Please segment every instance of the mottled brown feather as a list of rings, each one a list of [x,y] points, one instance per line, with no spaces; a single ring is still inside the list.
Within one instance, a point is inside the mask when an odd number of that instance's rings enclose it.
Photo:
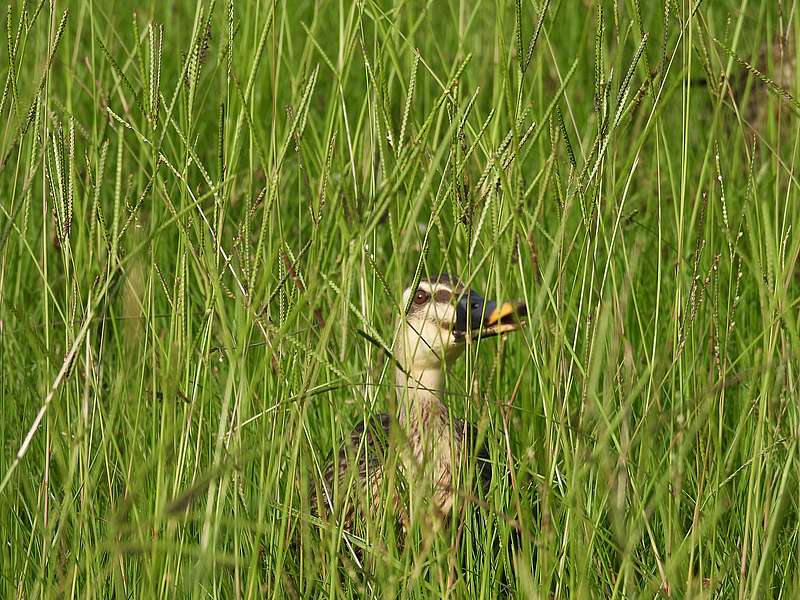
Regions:
[[[373,516],[385,508],[386,498],[382,492],[386,489],[383,479],[387,474],[384,469],[392,443],[391,430],[397,419],[388,414],[382,413],[372,418],[366,425],[362,422],[357,425],[339,451],[334,460],[330,460],[323,479],[322,486],[312,504],[319,515],[329,516],[331,511],[343,519],[345,529],[352,529],[357,513],[367,509]],[[454,438],[458,445],[455,455],[467,461],[474,455],[476,459],[476,479],[484,490],[488,489],[492,474],[492,468],[487,449],[484,444],[473,454],[478,432],[472,425],[461,419],[453,419]],[[391,501],[390,511],[395,512],[399,522],[403,527],[407,520],[405,508],[401,506],[398,498],[394,497]],[[351,484],[351,474],[354,475],[349,497],[345,498],[345,492]],[[449,497],[447,504],[452,504]]]

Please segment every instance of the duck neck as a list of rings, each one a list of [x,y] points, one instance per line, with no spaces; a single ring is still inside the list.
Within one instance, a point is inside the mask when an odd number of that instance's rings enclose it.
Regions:
[[[448,432],[448,411],[442,400],[445,392],[443,368],[413,368],[405,370],[398,368],[396,374],[396,382],[399,413],[398,418],[400,425],[406,433],[411,449],[419,462],[429,450],[432,444],[441,440],[441,436]]]
[[[442,401],[445,390],[443,368],[416,368],[412,368],[407,370],[398,368],[396,372],[396,386],[400,413],[399,417],[401,423],[407,422],[412,412],[423,410],[428,411],[439,409],[446,411],[446,408]]]

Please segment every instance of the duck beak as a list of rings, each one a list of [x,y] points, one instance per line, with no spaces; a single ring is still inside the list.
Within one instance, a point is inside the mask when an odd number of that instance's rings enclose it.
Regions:
[[[463,295],[457,306],[457,320],[453,330],[457,336],[465,337],[468,332],[472,338],[477,339],[504,334],[520,328],[525,324],[524,318],[527,314],[526,304],[522,303],[511,303],[507,302],[500,305],[492,300],[486,300],[475,291],[471,290]]]
[[[501,335],[521,328],[526,324],[527,308],[524,303],[516,303],[506,302],[499,306],[495,305],[493,309],[484,320],[477,337],[482,338],[491,337],[497,335]]]

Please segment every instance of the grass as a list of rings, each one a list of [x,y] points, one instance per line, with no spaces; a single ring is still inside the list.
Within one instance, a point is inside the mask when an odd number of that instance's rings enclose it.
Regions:
[[[413,597],[706,598],[795,597],[799,590],[800,278],[798,11],[797,2],[709,1],[376,1],[140,3],[10,2],[3,43],[0,154],[0,541],[0,597]],[[494,461],[511,472],[475,503],[463,492],[458,525],[436,533],[416,520],[403,551],[390,544],[392,513],[369,516],[356,538],[311,516],[308,493],[327,457],[354,426],[375,412],[394,410],[390,364],[370,338],[390,345],[403,289],[420,273],[456,272],[488,296],[526,299],[532,319],[525,333],[483,343],[449,374],[452,411],[479,424]],[[356,547],[366,547],[373,575],[365,579],[352,566]],[[515,560],[498,551],[513,534],[522,540]]]

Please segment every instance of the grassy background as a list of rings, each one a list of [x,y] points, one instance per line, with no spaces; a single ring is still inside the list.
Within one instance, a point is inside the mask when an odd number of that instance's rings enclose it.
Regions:
[[[1,597],[346,597],[374,595],[492,597],[511,591],[521,597],[794,597],[800,589],[798,338],[800,207],[798,203],[798,7],[796,1],[471,1],[174,3],[10,2],[3,35],[0,155],[0,537]],[[443,267],[497,298],[526,298],[532,325],[522,334],[484,343],[448,375],[452,411],[480,424],[494,461],[513,472],[463,512],[466,526],[436,533],[414,526],[404,552],[381,542],[392,517],[374,514],[357,539],[313,519],[306,495],[328,454],[357,422],[394,407],[387,361],[358,329],[390,345],[402,291],[418,272],[437,274]],[[353,572],[352,548],[369,545],[373,574],[367,581]],[[501,547],[514,528],[523,540],[514,573]]]

